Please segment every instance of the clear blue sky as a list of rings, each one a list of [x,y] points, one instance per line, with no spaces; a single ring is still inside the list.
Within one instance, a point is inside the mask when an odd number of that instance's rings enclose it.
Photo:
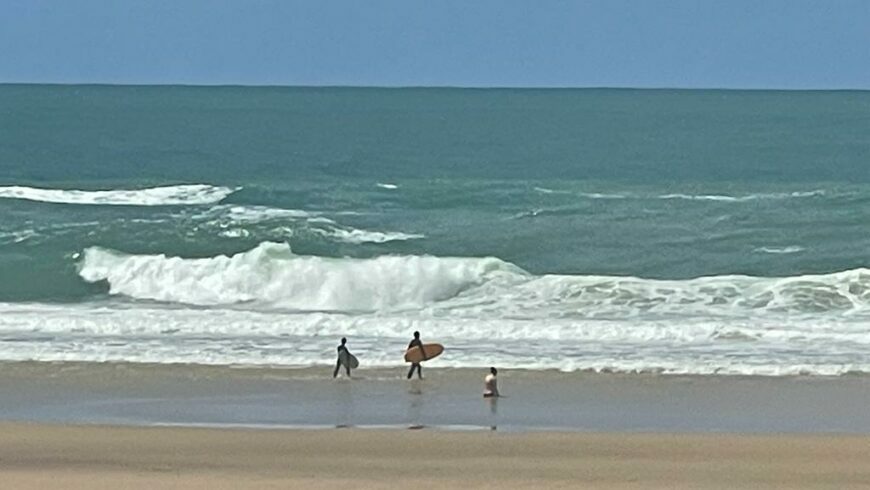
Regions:
[[[675,0],[527,1],[505,0],[315,0],[305,1],[283,0],[0,0],[0,82],[53,82],[421,86],[575,86],[805,88],[870,88],[870,0]]]

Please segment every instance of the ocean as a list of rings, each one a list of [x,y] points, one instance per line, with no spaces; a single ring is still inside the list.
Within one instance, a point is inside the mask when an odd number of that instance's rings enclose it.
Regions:
[[[71,361],[316,367],[334,364],[337,341],[344,335],[364,368],[398,367],[413,330],[446,346],[445,354],[430,364],[439,367],[720,375],[840,375],[870,371],[870,92],[685,90],[343,88],[0,85],[0,361]]]

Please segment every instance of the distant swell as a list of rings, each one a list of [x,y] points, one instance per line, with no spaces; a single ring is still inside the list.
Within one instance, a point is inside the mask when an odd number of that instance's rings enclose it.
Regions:
[[[686,194],[680,193],[660,195],[658,199],[671,200],[675,199],[680,200],[710,201],[725,202],[742,202],[759,200],[778,199],[801,198],[821,196],[825,194],[823,190],[814,190],[812,191],[799,191],[787,193],[774,193],[752,194],[737,196],[717,194]]]
[[[762,200],[780,200],[785,199],[818,197],[826,195],[825,191],[820,189],[805,191],[761,193],[740,195],[720,194],[673,193],[663,194],[624,191],[620,192],[586,192],[554,189],[542,187],[532,187],[536,193],[561,197],[572,195],[582,198],[595,200],[600,199],[636,199],[645,200],[649,199],[672,200],[701,201],[708,201],[724,203],[738,203]]]
[[[141,189],[117,190],[99,190],[95,191],[77,190],[49,189],[20,186],[0,186],[0,198],[17,199],[53,203],[98,205],[160,206],[165,205],[198,205],[216,203],[221,201],[237,189],[202,184],[192,184],[188,185],[165,186]]]
[[[328,230],[316,229],[315,232],[323,236],[333,238],[339,241],[352,244],[373,243],[385,243],[397,241],[402,241],[415,240],[425,238],[425,236],[420,234],[410,234],[399,232],[383,232],[357,229],[333,228]]]
[[[360,229],[342,225],[316,211],[274,208],[264,206],[220,205],[210,209],[203,215],[211,219],[213,223],[224,228],[234,227],[220,231],[221,236],[230,237],[246,237],[251,235],[250,231],[240,227],[268,223],[284,225],[291,223],[304,223],[310,232],[333,241],[353,244],[374,243],[379,244],[391,242],[424,239],[425,235],[390,231],[379,231]]]
[[[789,254],[798,253],[806,250],[802,247],[798,246],[787,246],[785,247],[757,247],[754,251],[758,253],[777,254]]]

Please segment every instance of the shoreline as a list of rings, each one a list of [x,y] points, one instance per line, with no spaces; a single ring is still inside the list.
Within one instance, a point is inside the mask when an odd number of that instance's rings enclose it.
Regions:
[[[0,363],[0,421],[40,423],[191,427],[306,428],[427,428],[459,432],[492,429],[502,432],[517,432],[724,433],[804,433],[870,434],[870,377],[762,377],[600,374],[499,370],[499,386],[505,398],[482,399],[484,369],[424,369],[425,380],[404,380],[404,369],[356,370],[354,379],[333,379],[331,368],[292,369],[186,365],[145,365],[121,363]]]
[[[704,434],[542,433],[517,433],[362,430],[354,429],[327,431],[130,427],[0,423],[0,476],[9,487],[25,490],[57,486],[60,481],[66,489],[122,488],[333,488],[342,484],[364,489],[421,485],[429,487],[508,488],[689,488],[865,488],[870,478],[870,461],[865,454],[870,445],[869,436]]]
[[[302,377],[331,379],[335,363],[331,362],[303,366],[276,364],[157,362],[124,361],[110,360],[104,361],[70,360],[0,360],[0,374],[4,370],[23,372],[29,370],[61,370],[72,371],[93,368],[141,370],[171,370],[186,371],[207,376],[209,372],[252,373],[257,376],[270,373],[289,378]],[[831,380],[857,378],[870,378],[870,371],[850,371],[838,374],[795,373],[775,374],[751,374],[726,372],[708,373],[690,373],[649,370],[629,371],[581,369],[576,370],[513,368],[495,366],[502,372],[526,376],[549,376],[567,378],[592,378],[596,377],[625,378],[713,379],[774,380]],[[409,363],[392,366],[365,366],[353,370],[353,379],[363,380],[371,378],[384,379],[403,379],[407,372]],[[475,375],[487,372],[490,366],[435,366],[423,364],[426,373],[470,373]],[[343,369],[339,374],[339,379],[344,377]]]

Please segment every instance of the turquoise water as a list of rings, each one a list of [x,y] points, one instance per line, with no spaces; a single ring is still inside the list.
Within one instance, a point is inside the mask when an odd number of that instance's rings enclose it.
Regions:
[[[868,370],[870,339],[863,324],[870,316],[870,235],[870,92],[808,92],[672,90],[522,90],[54,86],[0,85],[0,300],[2,307],[0,358],[162,361],[307,365],[325,363],[335,335],[357,335],[375,365],[392,365],[391,354],[415,328],[453,343],[464,355],[442,360],[447,365],[485,365],[498,361],[530,368],[652,370],[669,372],[836,373]]]

